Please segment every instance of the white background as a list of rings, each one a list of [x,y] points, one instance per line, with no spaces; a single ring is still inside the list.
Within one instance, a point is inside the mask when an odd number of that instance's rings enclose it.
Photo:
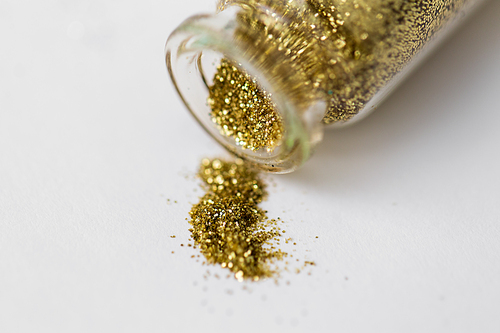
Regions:
[[[291,175],[267,177],[275,184],[265,205],[270,217],[282,217],[289,237],[298,245],[284,248],[297,258],[315,261],[317,265],[298,274],[284,272],[276,285],[272,280],[247,284],[213,276],[227,273],[212,266],[210,278],[203,278],[208,268],[190,257],[198,252],[185,246],[189,227],[185,219],[191,205],[201,193],[194,175],[201,158],[226,155],[200,128],[178,100],[165,70],[163,45],[170,32],[185,18],[199,11],[213,11],[215,4],[212,0],[114,1],[28,1],[0,0],[0,332],[279,332],[500,332],[500,1],[490,1],[471,18],[371,116],[354,127],[327,132],[323,144],[305,167]]]

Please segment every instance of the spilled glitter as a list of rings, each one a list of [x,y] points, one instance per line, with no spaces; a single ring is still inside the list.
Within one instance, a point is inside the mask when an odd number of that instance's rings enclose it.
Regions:
[[[257,281],[277,275],[277,268],[272,264],[288,255],[272,245],[278,240],[283,231],[277,225],[277,220],[267,220],[266,212],[257,206],[266,196],[265,186],[258,174],[241,160],[230,162],[217,159],[204,159],[199,171],[206,193],[192,208],[190,212],[191,236],[196,246],[205,257],[207,262],[230,270],[238,281],[248,280]]]

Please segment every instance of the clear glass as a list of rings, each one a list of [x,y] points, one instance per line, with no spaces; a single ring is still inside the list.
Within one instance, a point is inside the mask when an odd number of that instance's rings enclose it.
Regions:
[[[421,60],[480,0],[430,0],[431,6],[409,4],[418,2],[407,0],[361,0],[348,3],[344,0],[224,0],[219,2],[217,14],[191,16],[171,34],[166,45],[166,61],[169,73],[182,100],[201,125],[221,144],[231,152],[266,171],[280,173],[293,172],[306,161],[322,138],[325,125],[336,127],[351,124],[366,116],[396,87]],[[212,120],[210,107],[207,102],[211,84],[222,58],[228,59],[254,78],[260,87],[269,93],[277,111],[283,119],[284,137],[274,149],[244,149],[233,138],[222,135]],[[414,47],[408,47],[406,43],[415,43]],[[291,42],[297,44],[295,48],[290,47]],[[402,31],[394,34],[394,28]],[[394,2],[399,6],[396,12]],[[325,22],[330,24],[324,29]]]

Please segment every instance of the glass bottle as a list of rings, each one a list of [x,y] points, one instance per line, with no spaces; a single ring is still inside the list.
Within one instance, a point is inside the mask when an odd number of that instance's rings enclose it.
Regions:
[[[291,172],[301,166],[310,156],[316,144],[321,141],[325,125],[332,127],[345,126],[361,119],[378,106],[381,102],[441,39],[459,23],[481,0],[220,0],[216,14],[193,16],[184,21],[170,36],[166,45],[166,60],[169,73],[179,94],[187,107],[197,120],[216,140],[230,151],[264,170],[279,173]],[[210,95],[218,71],[225,60],[249,77],[270,101],[283,127],[279,140],[271,145],[251,149],[223,130],[228,127],[215,121],[212,106],[214,96]],[[263,124],[260,128],[250,129],[257,134],[270,124]]]

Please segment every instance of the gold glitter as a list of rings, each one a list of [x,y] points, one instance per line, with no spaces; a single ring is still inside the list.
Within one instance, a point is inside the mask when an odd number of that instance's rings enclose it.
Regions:
[[[263,182],[258,177],[256,172],[248,167],[241,159],[236,159],[235,163],[223,162],[218,159],[214,159],[213,161],[203,160],[199,175],[205,183],[208,191],[220,197],[237,197],[255,204],[262,202],[266,195]],[[209,179],[219,178],[221,187],[213,184]]]
[[[223,268],[228,268],[234,273],[234,277],[239,281],[246,279],[255,281],[272,276],[275,272],[270,265],[272,261],[281,259],[287,255],[280,250],[273,250],[271,242],[282,234],[276,226],[276,222],[268,221],[264,211],[257,206],[266,196],[265,187],[258,174],[238,159],[234,162],[228,162],[217,159],[212,160],[204,159],[198,174],[204,182],[207,193],[192,208],[190,212],[191,236],[209,264],[218,264]],[[215,185],[213,179],[218,179]]]
[[[322,121],[327,124],[347,121],[363,110],[369,101],[410,62],[431,38],[471,0],[307,0],[303,1],[287,0],[222,0],[219,5],[221,10],[231,5],[238,5],[244,9],[238,13],[235,39],[245,51],[245,58],[253,60],[253,65],[272,79],[275,90],[284,92],[298,105],[306,106],[318,100],[328,101],[329,106]],[[279,142],[284,132],[274,107],[251,79],[226,60],[222,60],[210,91],[209,103],[212,107],[214,120],[223,134],[234,137],[243,147],[254,150],[263,147],[271,148]],[[259,101],[250,108],[248,101],[253,99],[253,92]]]
[[[211,116],[213,121],[223,135],[234,138],[237,144],[246,149],[255,150],[265,148],[270,152],[278,145],[283,135],[283,128],[281,116],[275,110],[268,93],[258,87],[249,75],[240,70],[223,58],[214,77],[214,83],[209,89],[209,95],[208,102],[212,110]]]

